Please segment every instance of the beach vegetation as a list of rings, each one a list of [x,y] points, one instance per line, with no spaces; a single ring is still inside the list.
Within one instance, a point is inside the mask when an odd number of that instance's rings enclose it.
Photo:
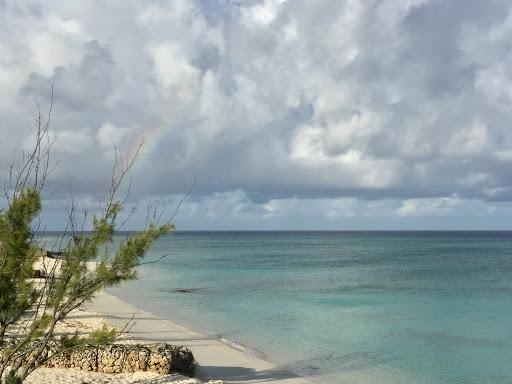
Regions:
[[[10,168],[9,179],[5,188],[5,207],[0,212],[0,382],[11,384],[22,382],[30,373],[43,364],[51,357],[88,344],[100,344],[111,343],[117,336],[117,331],[104,327],[85,335],[79,333],[63,334],[58,330],[70,313],[81,308],[103,289],[136,278],[136,267],[140,265],[145,254],[156,240],[171,231],[173,227],[169,220],[162,220],[162,215],[148,215],[147,225],[143,230],[129,234],[117,246],[113,247],[113,238],[126,205],[126,190],[120,196],[123,186],[136,160],[137,154],[124,157],[116,154],[109,188],[100,210],[92,215],[92,229],[84,233],[83,228],[87,213],[81,213],[77,204],[71,200],[62,251],[58,258],[51,258],[39,247],[38,222],[43,208],[42,191],[52,170],[50,154],[53,143],[48,130],[54,98],[46,115],[37,107],[35,142],[32,150],[23,154],[19,160],[14,160]]]

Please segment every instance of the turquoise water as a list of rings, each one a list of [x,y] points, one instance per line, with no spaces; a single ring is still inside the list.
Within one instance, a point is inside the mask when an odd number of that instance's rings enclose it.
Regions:
[[[158,242],[149,255],[149,259],[168,254],[163,261],[140,268],[141,279],[124,285],[117,293],[160,315],[178,316],[199,328],[261,351],[284,367],[321,382],[339,382],[344,377],[373,377],[382,382],[427,383],[512,383],[512,232],[200,232],[196,233],[176,233]]]

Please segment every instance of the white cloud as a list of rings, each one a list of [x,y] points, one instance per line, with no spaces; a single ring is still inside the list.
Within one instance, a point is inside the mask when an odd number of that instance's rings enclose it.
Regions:
[[[86,153],[94,146],[94,142],[91,130],[88,128],[81,128],[83,129],[69,130],[64,130],[57,132],[54,131],[50,132],[51,137],[56,137],[54,147],[55,151],[62,153],[71,154],[77,154]]]
[[[154,62],[157,77],[160,83],[164,87],[173,87],[173,91],[177,91],[183,97],[190,97],[195,93],[196,89],[199,85],[199,74],[198,70],[189,64],[184,52],[178,44],[169,42],[150,47],[149,51]]]
[[[454,196],[439,198],[412,199],[406,200],[402,203],[402,206],[396,210],[397,214],[401,216],[446,216],[454,213],[454,208],[460,203],[460,199],[454,195]]]
[[[262,0],[215,3],[190,0],[147,2],[65,2],[50,0],[42,7],[8,0],[0,13],[0,120],[2,157],[22,145],[33,122],[29,111],[34,98],[46,107],[50,82],[54,82],[56,102],[51,128],[58,140],[54,152],[62,170],[52,175],[54,184],[65,184],[64,176],[87,163],[77,187],[90,194],[103,190],[102,170],[110,170],[109,147],[133,148],[138,137],[149,138],[137,175],[141,179],[140,198],[179,193],[191,174],[199,180],[195,196],[212,219],[228,215],[233,220],[292,220],[289,211],[308,204],[315,207],[321,220],[358,218],[373,210],[393,218],[442,217],[432,212],[473,214],[468,201],[486,211],[486,200],[507,201],[512,200],[512,178],[507,168],[511,158],[512,54],[508,48],[512,21],[509,3],[499,0],[490,4],[467,2],[462,10],[457,3],[421,0],[367,2],[355,0],[343,2]],[[386,202],[385,207],[371,205],[368,201]]]
[[[265,26],[273,22],[277,16],[279,9],[280,5],[286,2],[288,0],[264,0],[263,2],[255,4],[256,5],[246,8],[242,8],[242,16],[245,22],[251,26]]]
[[[90,35],[85,32],[81,23],[75,19],[63,19],[54,14],[50,14],[42,22],[32,36],[28,36],[29,46],[32,54],[31,59],[34,65],[34,70],[44,75],[51,75],[54,69],[58,66],[65,66],[71,64],[77,64],[81,58],[84,43],[90,39]]]
[[[481,121],[477,119],[473,122],[471,126],[465,129],[462,129],[454,133],[445,150],[446,154],[449,155],[472,156],[480,154],[488,148],[489,142],[489,132],[487,126]]]
[[[102,147],[106,147],[110,149],[119,145],[122,141],[125,136],[126,136],[128,129],[115,126],[115,125],[109,122],[106,122],[99,128],[96,134],[96,137],[99,143]]]

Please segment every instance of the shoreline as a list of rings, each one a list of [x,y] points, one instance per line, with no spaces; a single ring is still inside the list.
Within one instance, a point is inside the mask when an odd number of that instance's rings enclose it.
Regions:
[[[115,288],[110,288],[104,291],[105,294],[113,296],[133,306],[149,313],[163,320],[167,320],[198,334],[211,339],[215,339],[232,348],[260,359],[277,366],[280,363],[273,360],[273,356],[268,354],[266,350],[260,349],[252,345],[239,340],[231,339],[225,334],[216,331],[206,326],[202,318],[195,318],[191,314],[184,315],[179,307],[168,307],[160,311],[154,303],[138,300],[132,296],[132,292],[117,287]]]
[[[262,351],[225,338],[220,334],[210,333],[206,330],[185,324],[187,319],[178,315],[174,319],[168,314],[159,315],[141,308],[137,303],[131,303],[126,299],[110,292],[102,291],[93,301],[85,306],[86,311],[95,313],[107,323],[121,330],[128,320],[133,317],[136,325],[122,338],[122,342],[137,343],[149,343],[156,342],[183,345],[191,350],[199,366],[194,377],[205,383],[209,381],[236,384],[265,383],[292,384],[340,383],[353,384],[427,384],[421,378],[411,376],[403,372],[390,372],[377,366],[367,370],[342,370],[334,372],[312,372],[311,376],[302,376],[276,364]],[[194,325],[200,323],[200,319],[192,321]]]
[[[157,342],[166,342],[172,344],[183,345],[191,349],[200,367],[197,373],[198,378],[204,380],[222,380],[228,383],[267,383],[278,382],[282,384],[307,384],[311,382],[285,369],[281,369],[271,362],[264,359],[257,353],[251,353],[251,348],[240,345],[235,342],[219,337],[205,335],[178,323],[172,319],[164,318],[142,309],[115,295],[102,291],[92,302],[87,304],[85,309],[89,312],[94,312],[108,323],[121,330],[129,323],[128,330],[128,337],[131,341],[144,343]]]

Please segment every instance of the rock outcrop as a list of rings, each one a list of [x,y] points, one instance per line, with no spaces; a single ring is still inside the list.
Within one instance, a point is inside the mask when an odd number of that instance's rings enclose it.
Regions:
[[[129,345],[131,344],[116,344],[105,346],[89,346],[80,348],[67,353],[56,355],[50,358],[46,365],[47,367],[64,368],[77,368],[88,371],[92,371],[106,373],[130,373],[138,371],[149,371],[161,374],[180,373],[189,375],[193,374],[196,364],[191,351],[187,347],[164,344]]]

